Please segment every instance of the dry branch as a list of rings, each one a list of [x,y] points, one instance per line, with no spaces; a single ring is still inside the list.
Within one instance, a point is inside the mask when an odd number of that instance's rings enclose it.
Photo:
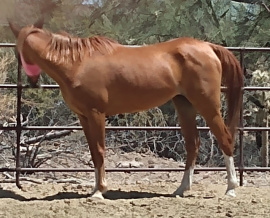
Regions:
[[[50,140],[58,138],[69,135],[71,132],[75,132],[72,130],[64,130],[60,131],[56,131],[48,133],[44,135],[42,135],[35,137],[29,138],[31,139],[24,140],[22,144],[32,144],[45,140]]]
[[[20,178],[20,181],[25,181],[34,183],[38,184],[42,184],[43,182],[43,180],[41,179],[36,179],[27,177],[24,177]],[[8,178],[10,179],[6,179],[0,180],[0,183],[15,183],[16,181],[16,179],[14,178]]]

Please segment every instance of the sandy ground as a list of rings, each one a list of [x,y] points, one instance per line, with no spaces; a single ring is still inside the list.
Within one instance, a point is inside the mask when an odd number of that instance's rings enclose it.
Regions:
[[[19,217],[55,217],[59,218],[63,217],[92,217],[96,218],[109,217],[154,217],[257,217],[270,217],[270,173],[265,173],[253,172],[245,175],[244,180],[244,186],[237,189],[237,197],[235,198],[224,196],[226,185],[226,172],[201,172],[194,175],[194,183],[191,191],[186,192],[184,198],[169,195],[179,186],[183,173],[179,172],[137,173],[107,173],[109,191],[105,196],[105,200],[98,200],[92,199],[89,195],[94,185],[94,173],[77,173],[73,174],[57,173],[53,175],[49,173],[45,174],[36,174],[28,176],[40,185],[32,182],[22,181],[23,190],[19,190],[14,183],[0,183],[0,218]],[[131,154],[138,164],[145,165],[139,161],[146,160],[151,167],[157,167],[162,164],[164,167],[173,166],[179,166],[179,164],[173,161],[155,157],[141,157],[136,154]],[[124,160],[128,160],[127,156]]]
[[[105,200],[93,200],[79,187],[56,185],[51,184],[47,185],[27,186],[26,188],[27,192],[18,191],[11,186],[7,187],[0,191],[1,196],[0,205],[0,217],[99,217],[270,217],[270,202],[269,187],[240,187],[237,192],[238,196],[235,198],[224,197],[223,194],[225,190],[223,185],[195,185],[192,191],[189,191],[184,198],[172,197],[166,193],[171,192],[175,189],[175,184],[169,184],[165,183],[161,184],[152,183],[154,184],[125,185],[120,188],[115,187],[108,192]]]

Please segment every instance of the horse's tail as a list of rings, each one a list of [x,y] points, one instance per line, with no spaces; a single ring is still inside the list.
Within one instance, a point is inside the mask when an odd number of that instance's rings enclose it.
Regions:
[[[242,100],[243,75],[243,72],[239,62],[235,56],[230,51],[223,47],[215,44],[210,44],[210,45],[217,56],[220,60],[222,67],[222,81],[223,85],[227,88],[226,90],[228,106],[227,124],[233,137],[234,137],[235,129],[239,122],[239,118]]]

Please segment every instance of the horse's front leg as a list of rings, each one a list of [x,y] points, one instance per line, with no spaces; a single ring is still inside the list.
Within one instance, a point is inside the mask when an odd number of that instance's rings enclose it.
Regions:
[[[89,148],[91,153],[95,168],[95,172],[96,184],[92,194],[92,197],[102,199],[104,197],[101,195],[107,191],[107,186],[105,176],[105,168],[104,164],[105,148],[105,115],[102,113],[96,111],[92,111],[85,116],[80,115],[79,118],[88,142]]]

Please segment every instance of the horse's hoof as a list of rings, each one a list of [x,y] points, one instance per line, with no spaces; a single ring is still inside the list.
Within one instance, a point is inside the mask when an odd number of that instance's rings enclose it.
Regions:
[[[89,197],[92,199],[99,200],[103,200],[104,198],[102,194],[102,191],[101,193],[98,189],[97,191],[93,192],[91,196]]]
[[[227,190],[225,194],[226,196],[235,197],[236,197],[235,190],[233,189],[229,189],[231,190]]]
[[[173,194],[173,196],[177,196],[184,197],[184,191],[180,190],[176,190]]]
[[[174,193],[173,192],[172,196],[180,198],[183,198],[184,196],[182,192],[182,194]]]

